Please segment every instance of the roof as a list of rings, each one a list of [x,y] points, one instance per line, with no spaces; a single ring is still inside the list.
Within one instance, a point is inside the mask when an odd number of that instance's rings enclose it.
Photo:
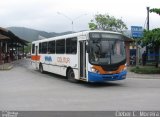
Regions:
[[[125,41],[128,42],[133,42],[134,40],[122,34],[122,33],[110,31],[106,31],[96,30],[93,30],[89,31],[85,31],[74,33],[64,35],[53,37],[40,40],[33,41],[32,43],[42,42],[55,40],[60,39],[61,39],[65,38],[63,39],[67,38],[71,38],[72,37],[85,35],[90,33],[91,32],[95,33],[93,32],[98,33],[96,32],[104,33],[113,34],[122,35],[123,36]]]
[[[15,42],[19,43],[23,45],[27,45],[28,42],[29,44],[29,42],[25,40],[20,38],[13,33],[11,31],[4,28],[0,27],[0,40],[3,39],[10,39],[14,41]]]
[[[131,38],[124,35],[123,36],[125,41],[128,42],[133,42],[135,40]]]
[[[4,28],[0,27],[0,33],[3,32],[8,32],[8,30]]]
[[[10,39],[10,38],[1,34],[0,35],[0,40],[6,40]]]

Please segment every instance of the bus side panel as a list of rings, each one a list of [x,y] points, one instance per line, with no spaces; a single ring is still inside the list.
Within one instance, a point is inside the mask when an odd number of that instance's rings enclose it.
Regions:
[[[36,61],[31,60],[31,64],[34,69],[38,69],[37,66],[37,65]]]
[[[75,78],[78,79],[79,79],[78,74],[78,59],[77,55],[70,55],[62,54],[64,55],[60,54],[42,54],[41,56],[41,60],[40,60],[43,66],[43,70],[49,72],[57,74],[64,76],[66,76],[67,67],[68,68],[72,68],[75,74]]]
[[[64,75],[63,71],[62,71],[60,66],[58,66],[50,64],[43,64],[44,68],[45,71],[50,72],[56,74],[58,74],[64,76]]]
[[[77,79],[79,79],[78,70],[79,69],[73,69],[75,75],[75,79],[79,80]]]

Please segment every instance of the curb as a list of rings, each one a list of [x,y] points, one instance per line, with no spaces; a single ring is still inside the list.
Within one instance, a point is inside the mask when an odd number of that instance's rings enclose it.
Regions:
[[[127,78],[134,78],[139,79],[137,78],[144,79],[160,79],[160,74],[137,74],[133,72],[128,72],[127,74]]]
[[[160,80],[160,78],[158,77],[131,77],[127,76],[126,78],[133,79],[155,79]]]
[[[11,70],[13,67],[13,65],[3,64],[5,65],[0,65],[0,71],[7,70]]]

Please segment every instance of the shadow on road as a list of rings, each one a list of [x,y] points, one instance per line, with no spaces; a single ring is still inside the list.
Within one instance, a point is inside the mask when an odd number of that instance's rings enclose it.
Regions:
[[[94,88],[109,87],[118,87],[116,86],[120,87],[123,86],[123,83],[117,82],[118,81],[114,82],[115,81],[111,82],[112,81],[108,82],[110,81],[106,82],[93,83],[89,82],[79,81],[76,83],[72,83],[70,82],[73,86],[74,84],[77,85],[81,86],[79,85],[84,86],[90,88]],[[52,76],[50,77],[61,81],[69,82],[66,77],[59,75],[48,72],[45,72],[43,73],[49,76]]]
[[[123,84],[115,82],[114,84],[114,82],[110,82],[98,83],[89,83],[83,82],[83,85],[90,88],[95,88],[108,87],[119,87],[123,85]]]
[[[42,73],[45,74],[52,77],[52,78],[61,80],[66,81],[67,81],[67,78],[63,76],[56,74],[44,71],[46,72]],[[39,72],[38,69],[37,72]]]

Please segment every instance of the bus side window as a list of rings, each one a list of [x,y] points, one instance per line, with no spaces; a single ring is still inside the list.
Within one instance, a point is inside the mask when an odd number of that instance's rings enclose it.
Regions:
[[[43,54],[47,54],[47,42],[42,42],[42,47],[41,51]]]
[[[54,54],[55,52],[55,41],[52,41],[48,42],[48,54]]]
[[[76,54],[77,52],[77,38],[75,36],[74,38],[70,38],[66,39],[66,54]]]
[[[64,54],[65,52],[65,39],[61,39],[63,40],[56,40],[56,53],[59,54]]]

